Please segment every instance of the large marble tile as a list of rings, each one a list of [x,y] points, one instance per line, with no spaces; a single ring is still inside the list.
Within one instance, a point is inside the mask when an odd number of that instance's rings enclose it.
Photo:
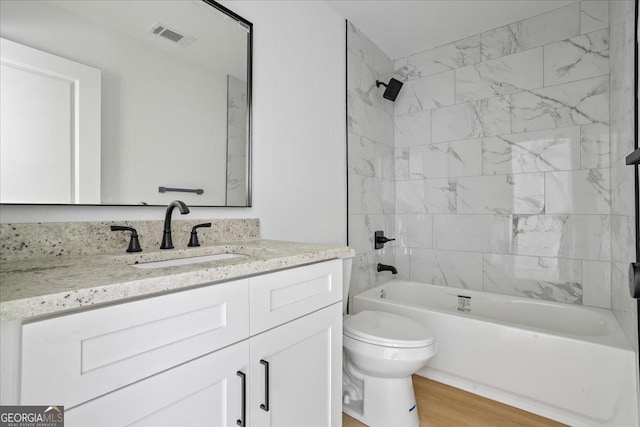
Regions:
[[[634,42],[635,32],[634,15],[634,1],[618,1],[610,2],[610,21],[616,23],[610,29],[610,55],[611,111],[612,155],[616,152],[614,143],[617,138],[613,138],[613,135],[620,135],[624,141],[629,138],[622,135],[631,132],[635,115],[633,106],[634,76]],[[614,126],[615,123],[620,123],[622,127]],[[613,157],[611,161],[616,162],[617,157]],[[629,125],[623,124],[625,121]]]
[[[390,146],[372,141],[367,138],[359,136],[350,132],[348,135],[348,169],[349,173],[393,180],[395,176],[394,167],[394,149]]]
[[[482,175],[482,145],[479,139],[467,140],[413,147],[409,149],[409,166],[410,178],[415,179],[450,177]]]
[[[581,304],[583,300],[582,277],[582,262],[577,260],[543,257],[517,256],[510,255],[484,254],[483,259],[483,290],[485,291],[544,300]]]
[[[591,169],[587,170],[567,171],[550,172],[545,175],[545,205],[547,214],[609,214],[611,206],[610,185],[610,176],[609,169]]]
[[[410,71],[408,78],[416,78],[429,76],[438,73],[455,69],[480,62],[480,36],[478,35],[451,43],[409,56],[407,59],[407,66]]]
[[[483,99],[478,101],[441,108],[432,111],[432,143],[451,141],[495,135],[508,134],[511,128],[510,103],[508,99],[502,96]]]
[[[540,173],[532,174],[500,175],[461,178],[457,179],[457,213],[494,214],[538,214],[543,213],[545,207],[544,192],[545,183],[544,174]]]
[[[384,78],[386,82],[394,73],[394,62],[379,46],[374,43],[373,54],[373,68],[377,74],[378,79]]]
[[[394,165],[395,173],[395,179],[399,181],[402,180],[409,180],[410,151],[410,147],[401,147],[395,149],[395,161]]]
[[[349,302],[352,303],[352,297],[366,290],[374,287],[376,282],[375,271],[376,273],[375,267],[376,261],[374,252],[367,252],[365,253],[356,255],[353,260],[349,294]],[[351,303],[349,307],[353,307]]]
[[[611,265],[609,262],[595,261],[582,261],[583,305],[608,309],[611,309]]]
[[[351,50],[347,48],[347,89],[355,94],[367,104],[377,109],[384,111],[388,114],[393,114],[393,103],[386,100],[381,96],[381,89],[376,86],[376,80],[387,81],[392,73],[392,61],[382,53],[377,46],[371,45],[372,59],[369,64],[358,58],[356,54]]]
[[[428,212],[425,199],[423,184],[423,180],[408,180],[404,181],[396,181],[395,186],[395,192],[396,196],[395,205],[395,210],[396,214],[404,214],[408,213],[415,214],[424,214]]]
[[[610,161],[612,165],[623,159],[627,155],[634,150],[634,123],[636,115],[634,106],[633,71],[633,64],[621,63],[620,66],[628,67],[623,70],[612,70],[611,75],[611,81],[612,87],[618,86],[611,91],[611,107],[610,132],[611,154]]]
[[[360,31],[351,22],[347,21],[347,49],[353,53],[358,61],[362,62],[372,67],[374,63],[374,44]]]
[[[481,54],[483,60],[499,57],[530,49],[573,37],[579,34],[580,21],[579,2],[570,5],[492,30],[481,34]]]
[[[441,251],[425,249],[419,249],[411,248],[411,280],[437,285],[468,289],[482,290],[482,254],[473,252]]]
[[[580,2],[580,25],[581,33],[584,34],[609,27],[609,2],[600,0],[584,0]]]
[[[452,213],[456,211],[456,186],[455,179],[430,179],[427,180],[396,181],[396,213]]]
[[[364,65],[359,69],[372,75],[371,76],[359,75],[366,78],[361,81],[360,88],[365,90],[371,86],[370,78],[377,79],[384,77],[388,79],[393,74],[394,68],[394,64],[392,60],[374,43],[362,32],[350,22],[347,22],[347,51],[352,53],[357,61]]]
[[[360,78],[361,70],[363,63],[356,55],[351,49],[347,49],[347,55],[346,53],[347,63],[347,90],[351,91],[355,94],[360,87]]]
[[[483,171],[484,175],[537,172],[543,172],[559,170],[580,169],[580,127],[568,127],[566,128],[554,129],[482,138],[483,162]]]
[[[394,260],[395,264],[393,264],[396,268],[398,273],[395,278],[401,280],[411,280],[410,272],[411,254],[410,255],[411,250],[410,248],[395,246],[394,249]]]
[[[581,140],[581,150],[580,159],[581,168],[585,169],[604,168],[608,168],[610,164],[609,126],[604,123],[594,123],[580,126]]]
[[[434,237],[434,248],[444,250],[455,250],[500,253],[511,253],[511,217],[507,215],[459,215],[434,215],[433,223]]]
[[[628,264],[620,263],[612,263],[612,268],[611,272],[612,280],[612,310],[631,346],[637,352],[638,350],[638,321],[637,300],[630,297],[628,286]]]
[[[610,162],[612,166],[620,162],[624,162],[625,157],[634,150],[634,126],[635,114],[633,96],[633,89],[626,92],[617,112],[611,115],[610,130]]]
[[[625,164],[624,162],[620,162],[611,168],[611,213],[614,215],[620,215],[633,217],[635,214],[635,179],[634,168]]]
[[[489,97],[497,95],[507,95],[527,89],[543,88],[543,48],[537,48],[458,69],[455,73],[456,102],[460,103]]]
[[[616,262],[626,263],[635,262],[635,222],[634,217],[630,216],[615,215],[611,215],[611,259]]]
[[[535,90],[527,91],[511,95],[512,117],[512,126],[513,132],[522,132],[541,129],[556,128],[598,122],[609,122],[609,104],[608,75],[594,78]]]
[[[544,85],[549,86],[609,74],[609,31],[605,29],[563,41],[544,46]]]
[[[395,195],[395,188],[394,181],[361,175],[348,174],[348,186],[349,196],[348,205],[350,214],[363,214],[394,213]]]
[[[349,240],[348,245],[359,254],[374,250],[374,232],[378,230],[383,230],[387,236],[393,236],[395,233],[395,226],[394,219],[392,214],[350,214],[348,219],[349,229]]]
[[[455,103],[454,88],[454,73],[451,71],[405,82],[395,102],[394,111],[396,116],[419,112],[454,104]]]
[[[384,111],[367,104],[362,98],[350,90],[347,97],[347,125],[348,131],[358,135],[363,136],[371,140],[393,146],[393,137],[394,131],[393,120],[393,116]]]
[[[432,248],[433,244],[433,215],[429,214],[395,214],[395,231],[396,245],[413,248]]]
[[[396,115],[394,119],[394,126],[395,128],[394,139],[396,147],[406,147],[418,145],[431,144],[431,115],[430,111],[423,111],[417,113],[405,115]]]
[[[609,215],[515,215],[513,225],[513,254],[523,255],[606,261],[610,260],[611,248],[611,223]]]

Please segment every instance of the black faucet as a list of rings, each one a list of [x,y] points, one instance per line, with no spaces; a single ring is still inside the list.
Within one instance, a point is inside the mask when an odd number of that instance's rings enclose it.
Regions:
[[[397,274],[397,270],[394,266],[386,265],[379,263],[377,265],[377,270],[378,272],[385,271],[389,271],[393,274]]]
[[[168,205],[165,216],[163,236],[162,243],[159,249],[170,249],[174,248],[172,241],[171,230],[171,220],[173,209],[178,206],[181,214],[187,214],[190,212],[188,206],[183,202],[178,200],[174,200]]]

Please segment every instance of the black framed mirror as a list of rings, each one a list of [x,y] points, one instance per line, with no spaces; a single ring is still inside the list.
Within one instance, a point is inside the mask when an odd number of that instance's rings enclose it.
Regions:
[[[251,206],[251,124],[252,24],[213,0],[145,0],[119,1],[32,0],[0,2],[1,72],[0,105],[0,204],[88,205],[165,205],[177,197],[191,206]]]

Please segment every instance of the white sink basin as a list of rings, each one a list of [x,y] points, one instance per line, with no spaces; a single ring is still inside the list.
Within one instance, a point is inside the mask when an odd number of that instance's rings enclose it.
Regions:
[[[208,255],[185,258],[174,259],[159,261],[147,262],[135,264],[132,264],[133,267],[143,269],[151,269],[192,264],[229,259],[242,257],[246,257],[247,255],[231,253],[223,253],[221,254]]]

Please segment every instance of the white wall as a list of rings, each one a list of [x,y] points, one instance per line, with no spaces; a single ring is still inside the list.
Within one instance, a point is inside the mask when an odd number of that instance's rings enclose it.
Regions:
[[[345,75],[345,20],[323,2],[250,1],[226,1],[225,6],[254,23],[253,138],[253,208],[192,208],[191,218],[213,218],[260,217],[263,238],[328,243],[346,243]],[[163,208],[145,207],[29,206],[0,206],[0,221],[4,223],[15,222],[40,222],[145,219],[163,219]]]

